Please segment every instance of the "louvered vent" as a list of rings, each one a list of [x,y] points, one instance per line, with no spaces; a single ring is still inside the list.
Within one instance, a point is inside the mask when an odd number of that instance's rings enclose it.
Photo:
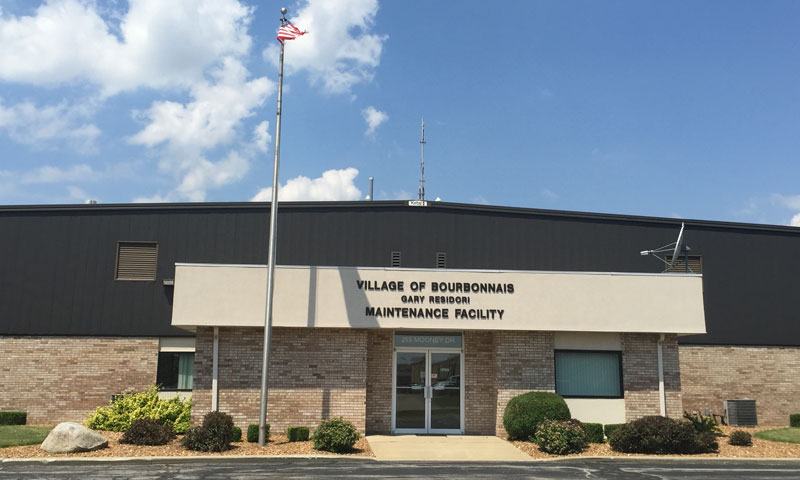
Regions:
[[[446,268],[446,253],[444,252],[437,252],[436,255],[436,268]]]
[[[732,426],[751,427],[757,426],[757,420],[756,401],[749,399],[737,399],[733,400],[727,400],[723,401],[723,406],[725,410],[728,425]]]
[[[156,278],[156,271],[158,247],[157,243],[141,242],[119,242],[117,258],[116,275],[116,280],[154,281]]]
[[[392,251],[391,254],[391,267],[400,267],[401,265],[401,252],[399,251]]]
[[[702,274],[702,256],[692,256],[691,254],[688,258],[689,268],[689,273]],[[682,254],[667,271],[670,273],[686,273],[686,264],[684,256]],[[672,256],[670,255],[665,258],[667,262],[671,262]]]

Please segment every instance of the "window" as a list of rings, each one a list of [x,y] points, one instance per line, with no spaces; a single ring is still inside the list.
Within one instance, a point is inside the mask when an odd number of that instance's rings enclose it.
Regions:
[[[391,267],[400,267],[401,265],[401,252],[399,251],[392,251],[391,254]]]
[[[186,352],[158,352],[157,382],[163,390],[191,390],[193,386],[194,353]]]
[[[622,378],[621,352],[615,351],[590,351],[568,350],[555,350],[556,393],[565,397],[623,398]]]
[[[156,280],[156,273],[158,244],[153,242],[118,242],[116,271],[115,280],[150,281]]]
[[[702,257],[698,255],[689,255],[688,258],[689,273],[702,274]],[[686,263],[684,255],[680,255],[673,265],[667,269],[667,272],[672,273],[686,273]],[[669,263],[672,259],[672,255],[668,255],[664,258]]]

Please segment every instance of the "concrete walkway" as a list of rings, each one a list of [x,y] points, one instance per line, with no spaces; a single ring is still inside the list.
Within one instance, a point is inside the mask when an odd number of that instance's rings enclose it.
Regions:
[[[511,444],[495,436],[430,436],[404,435],[390,436],[377,435],[366,437],[378,461],[390,460],[413,461],[483,461],[516,462],[532,461],[531,457]]]

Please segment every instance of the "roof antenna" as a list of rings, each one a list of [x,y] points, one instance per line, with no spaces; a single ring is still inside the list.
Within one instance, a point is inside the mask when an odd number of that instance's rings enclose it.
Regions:
[[[684,237],[684,232],[685,224],[682,222],[680,230],[676,241],[652,250],[644,250],[639,253],[643,256],[652,255],[662,261],[666,267],[662,273],[665,273],[671,269],[679,258],[682,252],[684,256],[685,273],[690,273],[688,258],[688,253],[691,248],[685,244]],[[658,255],[672,251],[672,255],[669,261]]]
[[[422,127],[421,125],[422,136],[420,141],[421,147],[421,172],[419,190],[418,196],[418,200],[423,201],[425,193],[424,190],[424,147],[426,143],[424,135],[424,116],[422,119]]]

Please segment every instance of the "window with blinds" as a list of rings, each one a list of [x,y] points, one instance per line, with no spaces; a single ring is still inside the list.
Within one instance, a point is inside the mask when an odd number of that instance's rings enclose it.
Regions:
[[[689,273],[702,274],[702,257],[698,255],[689,255],[688,258]],[[684,255],[680,255],[673,265],[666,270],[668,273],[686,273],[686,263]],[[672,256],[669,255],[664,258],[668,263],[672,261]]]
[[[158,244],[154,242],[118,242],[116,272],[115,279],[120,280],[143,281],[154,281],[156,278],[156,273]]]

